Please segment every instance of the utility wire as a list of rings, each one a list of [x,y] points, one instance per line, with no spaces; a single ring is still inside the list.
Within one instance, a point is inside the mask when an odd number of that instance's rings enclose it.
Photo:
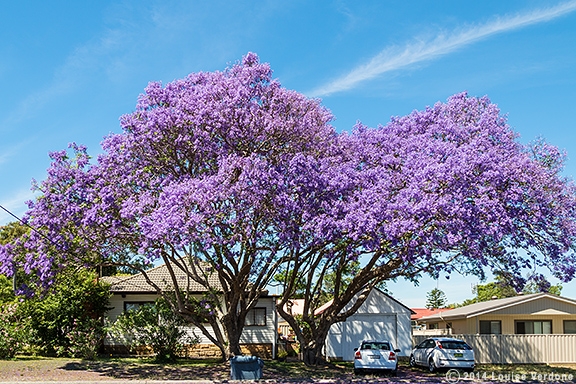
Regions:
[[[0,205],[0,208],[10,215],[11,216],[18,220],[20,222],[26,225],[26,223],[25,223],[17,216],[6,208],[4,206]]]
[[[58,247],[58,244],[41,232],[17,216],[6,208],[0,204],[0,208],[6,212],[17,220],[22,224],[34,231],[47,240],[52,244]]]

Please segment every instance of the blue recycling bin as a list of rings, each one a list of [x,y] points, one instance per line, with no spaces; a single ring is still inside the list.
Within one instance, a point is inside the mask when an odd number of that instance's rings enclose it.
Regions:
[[[231,380],[258,380],[262,378],[262,371],[264,364],[263,360],[256,356],[235,356],[230,359],[231,375]]]

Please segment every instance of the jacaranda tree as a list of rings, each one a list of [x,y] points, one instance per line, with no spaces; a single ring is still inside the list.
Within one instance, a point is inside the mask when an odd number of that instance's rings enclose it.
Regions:
[[[345,153],[338,165],[341,171],[333,182],[348,186],[329,209],[315,218],[320,235],[314,236],[316,243],[304,257],[291,259],[284,282],[285,296],[278,304],[278,309],[294,328],[307,363],[318,362],[330,326],[351,316],[366,299],[371,289],[380,282],[400,278],[416,281],[424,274],[436,277],[456,271],[483,277],[486,270],[500,271],[506,274],[508,282],[520,292],[524,283],[523,273],[545,267],[564,282],[573,278],[576,266],[573,250],[576,238],[576,205],[574,185],[561,176],[563,154],[540,139],[528,146],[521,145],[497,107],[487,99],[458,94],[445,102],[394,120],[373,130],[359,124],[351,134],[340,136]],[[319,296],[327,276],[343,276],[351,263],[359,260],[363,267],[347,281],[329,282],[336,287],[331,305],[318,312]],[[302,281],[306,281],[304,314],[298,321],[282,309],[296,287],[301,291]]]
[[[246,315],[266,289],[278,266],[288,258],[294,230],[299,225],[291,219],[303,209],[298,203],[299,195],[309,196],[308,173],[321,174],[322,160],[335,144],[337,135],[329,124],[332,115],[316,101],[282,87],[272,79],[269,65],[259,63],[257,55],[249,54],[242,61],[223,72],[197,73],[168,84],[151,83],[140,97],[134,112],[121,118],[122,133],[111,135],[103,141],[103,154],[92,164],[85,147],[72,145],[73,155],[65,151],[53,153],[47,179],[37,186],[43,196],[30,204],[27,221],[34,228],[26,242],[0,250],[3,273],[14,273],[11,255],[19,246],[29,250],[23,267],[26,271],[35,275],[38,283],[49,285],[58,271],[68,264],[85,264],[132,265],[145,274],[145,265],[163,261],[172,275],[172,293],[165,295],[176,312],[200,328],[206,336],[221,349],[223,357],[240,353],[239,341]],[[208,294],[201,298],[191,297],[187,288],[192,281],[204,286]],[[189,280],[179,281],[173,272],[177,269],[183,270]]]
[[[37,186],[43,195],[31,204],[26,220],[34,228],[24,242],[0,248],[1,272],[10,275],[19,267],[35,277],[29,281],[48,286],[58,271],[74,264],[134,266],[145,274],[145,265],[162,260],[170,271],[183,270],[189,280],[179,280],[172,272],[172,292],[164,293],[174,311],[199,327],[221,350],[224,357],[240,352],[240,337],[246,316],[276,274],[283,273],[284,295],[277,308],[293,326],[308,364],[318,362],[329,327],[353,314],[376,284],[395,278],[414,280],[425,274],[460,272],[482,274],[486,268],[506,268],[509,272],[545,266],[566,281],[574,276],[575,203],[573,185],[560,177],[562,155],[556,149],[540,141],[529,147],[522,146],[490,100],[461,94],[425,110],[392,120],[388,125],[373,129],[359,125],[350,133],[337,134],[329,124],[333,116],[317,101],[281,87],[271,76],[271,69],[249,53],[242,61],[223,72],[197,73],[164,86],[152,82],[140,97],[135,111],[121,119],[123,132],[104,139],[102,155],[92,163],[84,147],[73,145],[73,157],[65,151],[53,153],[47,179]],[[304,286],[305,314],[299,322],[281,309],[292,293]],[[333,303],[320,314],[314,314],[319,292],[334,291]],[[206,287],[207,294],[201,299],[190,296],[187,288],[191,280]],[[360,261],[361,268],[350,278],[349,266]],[[26,255],[17,266],[12,255]]]

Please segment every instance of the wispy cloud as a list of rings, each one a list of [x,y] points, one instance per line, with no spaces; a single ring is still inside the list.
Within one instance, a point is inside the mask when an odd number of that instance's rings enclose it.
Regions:
[[[4,225],[8,223],[13,221],[17,221],[16,217],[20,219],[24,215],[28,208],[25,202],[30,200],[34,200],[36,196],[32,190],[28,189],[24,189],[22,190],[16,191],[8,197],[4,196],[5,197],[0,198],[0,205],[4,208],[0,210],[0,225]]]
[[[484,24],[457,30],[439,35],[431,40],[421,40],[417,42],[408,44],[403,47],[390,47],[385,49],[365,64],[359,66],[347,74],[317,88],[307,94],[312,97],[326,96],[351,89],[364,81],[372,79],[384,73],[404,68],[414,64],[429,61],[455,51],[473,43],[497,34],[507,32],[534,24],[546,22],[567,14],[576,10],[576,1],[569,1],[550,8],[536,9],[523,13],[510,16],[498,17]]]

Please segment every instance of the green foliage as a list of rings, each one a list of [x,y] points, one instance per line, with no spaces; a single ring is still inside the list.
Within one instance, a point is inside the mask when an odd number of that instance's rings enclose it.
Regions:
[[[68,340],[70,341],[68,352],[72,357],[94,360],[97,356],[97,352],[104,336],[104,331],[101,319],[86,318],[82,321],[74,321],[73,327],[67,335]]]
[[[13,358],[17,353],[21,352],[26,342],[27,328],[28,322],[19,315],[17,303],[6,303],[0,306],[0,359]]]
[[[15,297],[14,291],[13,288],[13,280],[8,278],[4,275],[0,275],[0,304],[14,301]]]
[[[527,283],[523,290],[523,293],[526,294],[538,293],[542,291],[540,287],[539,287],[537,283],[531,281]],[[552,285],[547,289],[547,293],[548,293],[560,296],[561,294],[562,288],[561,284],[555,284],[557,285]]]
[[[146,304],[141,306],[137,309],[124,312],[109,329],[110,333],[117,337],[125,338],[131,348],[139,346],[150,346],[154,352],[158,362],[172,362],[176,360],[179,354],[186,345],[192,345],[198,343],[197,338],[191,337],[183,327],[188,324],[179,316],[174,312],[165,299],[160,298],[153,304]]]
[[[509,297],[512,297],[517,295],[516,291],[509,285],[505,285],[498,281],[485,284],[479,284],[473,287],[473,294],[476,296],[472,299],[468,299],[463,302],[460,306],[464,306],[472,304],[491,300],[495,298],[498,299]]]
[[[70,271],[61,274],[51,292],[42,297],[37,297],[23,301],[20,308],[23,314],[29,316],[33,343],[37,345],[41,354],[52,356],[71,356],[85,358],[94,358],[104,335],[103,326],[103,319],[108,307],[110,293],[108,285],[98,281],[95,273],[83,269],[74,272]]]
[[[518,294],[514,288],[508,283],[504,277],[497,275],[494,282],[490,282],[486,284],[481,284],[474,286],[473,291],[475,298],[466,300],[459,306],[463,306],[486,301],[516,296]],[[538,293],[542,291],[541,287],[534,281],[529,280],[522,290],[522,294],[527,294]],[[557,285],[548,286],[547,293],[560,295],[563,287],[558,283]]]
[[[433,288],[427,295],[426,308],[431,309],[444,308],[447,302],[446,296],[444,292],[437,288]]]
[[[29,228],[23,225],[18,222],[12,222],[8,224],[0,227],[0,244],[8,244],[13,242],[24,234],[28,232]]]

